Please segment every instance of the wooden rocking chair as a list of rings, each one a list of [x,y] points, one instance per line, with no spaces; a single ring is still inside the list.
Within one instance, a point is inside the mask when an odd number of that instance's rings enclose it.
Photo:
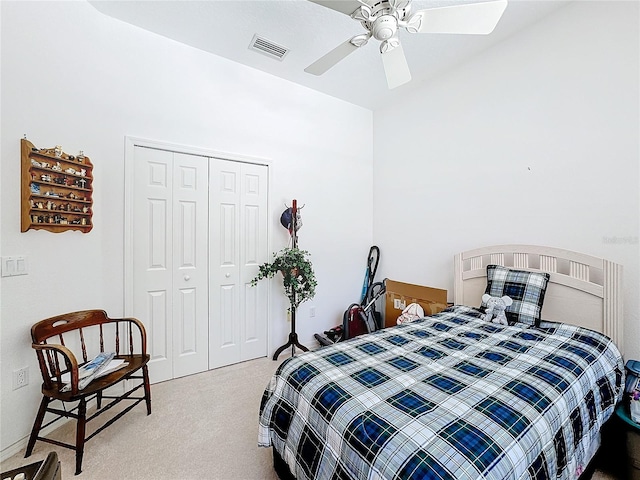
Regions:
[[[147,364],[150,356],[146,353],[146,333],[143,324],[135,318],[110,319],[104,310],[86,310],[56,316],[36,323],[31,330],[33,347],[36,351],[43,380],[42,389],[43,397],[35,420],[26,451],[25,458],[30,456],[37,440],[72,449],[76,452],[76,476],[81,470],[85,443],[144,400],[147,407],[147,414],[151,414],[151,398]],[[94,379],[84,387],[80,389],[79,369],[101,352],[114,352],[114,359],[121,359],[125,362],[120,368]],[[75,418],[77,422],[75,446],[38,435],[41,430],[62,418]],[[123,400],[132,401],[128,406],[87,436],[85,432],[87,423]],[[96,398],[97,410],[87,418],[87,402]],[[136,385],[125,384],[115,387],[117,383],[133,379],[143,380]],[[125,391],[120,394],[106,394],[105,390],[111,387]],[[43,425],[46,412],[54,414],[55,418]],[[63,408],[54,408],[49,404],[55,400],[61,401]],[[77,401],[77,406],[67,410],[64,404]],[[144,396],[131,396],[140,388],[144,388]],[[102,408],[102,399],[109,399],[108,403]]]

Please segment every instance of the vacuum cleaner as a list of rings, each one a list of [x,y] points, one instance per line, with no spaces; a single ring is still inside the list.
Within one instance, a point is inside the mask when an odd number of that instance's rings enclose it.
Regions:
[[[343,315],[343,323],[320,334],[315,334],[316,340],[323,346],[327,346],[337,342],[347,340],[362,334],[372,332],[382,328],[382,321],[380,313],[376,311],[376,302],[386,291],[385,281],[381,282],[374,282],[380,258],[380,249],[376,246],[371,246],[367,260],[367,265],[360,303],[353,303],[346,309]]]

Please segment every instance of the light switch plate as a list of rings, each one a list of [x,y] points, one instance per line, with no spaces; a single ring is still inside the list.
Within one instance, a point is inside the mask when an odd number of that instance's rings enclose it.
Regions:
[[[5,277],[23,275],[28,275],[28,264],[26,256],[22,255],[23,256],[6,256],[2,257],[1,270],[1,276]]]

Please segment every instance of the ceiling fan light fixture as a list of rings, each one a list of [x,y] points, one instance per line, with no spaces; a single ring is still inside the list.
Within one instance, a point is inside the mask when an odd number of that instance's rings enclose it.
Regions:
[[[385,53],[389,52],[395,48],[399,47],[400,43],[396,36],[382,42],[379,49],[381,53]]]
[[[368,41],[371,36],[370,32],[365,34],[363,34],[355,36],[350,40],[350,43],[356,47],[361,47],[367,44]]]
[[[354,20],[362,22],[367,22],[375,20],[371,9],[368,5],[363,4],[363,5],[351,14],[351,16]]]
[[[493,31],[507,6],[509,0],[493,0],[423,9],[412,14],[412,0],[309,0],[313,2],[347,15],[361,23],[367,33],[353,37],[335,48],[305,69],[305,72],[321,75],[366,43],[372,37],[380,42],[380,52],[388,85],[392,89],[411,81],[411,75],[403,49],[397,34],[399,29],[404,29],[410,33],[437,33],[486,35]]]
[[[397,20],[394,16],[390,15],[383,15],[375,20],[371,28],[372,36],[378,40],[383,41],[387,40],[393,37],[397,31]]]
[[[423,21],[424,12],[418,12],[410,17],[407,21],[399,22],[400,26],[405,28],[409,33],[420,33],[421,26]]]

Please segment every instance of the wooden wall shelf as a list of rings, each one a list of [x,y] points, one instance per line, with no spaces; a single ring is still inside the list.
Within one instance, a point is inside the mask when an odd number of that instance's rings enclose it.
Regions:
[[[92,228],[93,202],[92,198],[93,190],[93,165],[87,156],[73,156],[54,149],[38,149],[26,139],[21,139],[21,231],[25,232],[30,229],[42,229],[57,233],[69,230],[79,230],[87,234]]]

